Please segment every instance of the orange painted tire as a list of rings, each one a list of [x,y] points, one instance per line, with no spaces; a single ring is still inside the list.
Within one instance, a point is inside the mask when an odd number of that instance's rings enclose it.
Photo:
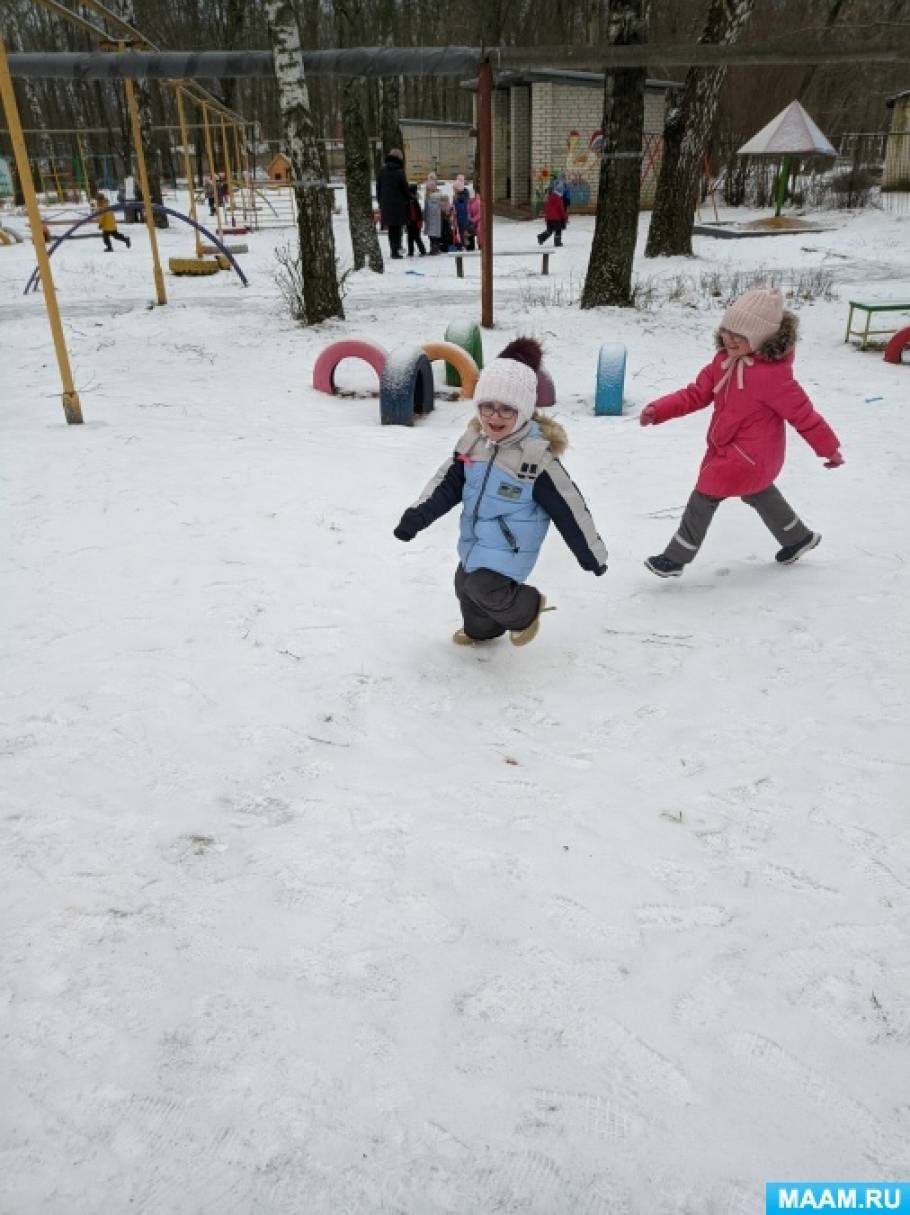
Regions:
[[[442,360],[457,371],[461,382],[461,398],[473,398],[479,374],[479,370],[473,358],[467,351],[451,342],[425,342],[421,348],[431,362]]]
[[[905,349],[910,348],[910,327],[906,327],[896,332],[889,340],[884,351],[884,361],[894,364],[902,364],[902,353]]]

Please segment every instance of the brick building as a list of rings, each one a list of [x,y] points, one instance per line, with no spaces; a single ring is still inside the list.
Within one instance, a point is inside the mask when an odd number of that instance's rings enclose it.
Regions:
[[[528,215],[541,210],[550,180],[559,173],[569,182],[573,212],[594,212],[596,205],[600,170],[604,76],[598,73],[550,69],[498,75],[493,92],[493,187],[494,209]],[[642,163],[642,209],[652,206],[659,168],[663,128],[669,93],[683,87],[677,82],[648,79],[646,83]]]

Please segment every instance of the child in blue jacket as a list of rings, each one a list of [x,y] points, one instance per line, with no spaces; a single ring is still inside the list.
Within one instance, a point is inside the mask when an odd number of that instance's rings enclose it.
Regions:
[[[538,372],[543,354],[537,341],[523,337],[509,344],[479,375],[474,397],[477,415],[415,505],[405,510],[393,534],[405,542],[462,502],[455,587],[464,623],[451,639],[460,646],[491,641],[509,632],[513,645],[525,645],[536,636],[547,598],[527,582],[552,520],[583,569],[600,576],[606,571],[607,552],[582,496],[559,460],[568,442],[561,425],[535,412]]]

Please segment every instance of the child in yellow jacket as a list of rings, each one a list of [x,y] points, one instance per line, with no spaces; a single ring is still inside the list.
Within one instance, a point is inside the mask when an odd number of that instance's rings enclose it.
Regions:
[[[98,219],[98,226],[100,227],[106,253],[113,251],[111,238],[125,243],[127,248],[131,248],[131,241],[129,237],[122,234],[118,231],[114,210],[107,209],[102,212]],[[96,208],[99,210],[110,207],[108,200],[103,194],[99,193],[96,197]]]

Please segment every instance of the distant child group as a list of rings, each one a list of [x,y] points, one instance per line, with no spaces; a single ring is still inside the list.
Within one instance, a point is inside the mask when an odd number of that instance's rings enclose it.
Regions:
[[[431,255],[458,250],[471,250],[481,245],[482,203],[478,195],[472,195],[463,174],[455,178],[452,200],[440,190],[435,172],[427,175],[423,208],[420,201],[418,187],[408,183],[404,167],[404,155],[399,149],[391,149],[377,178],[377,197],[382,225],[387,229],[391,259],[401,259],[403,233],[407,234],[408,256],[423,256],[427,253],[421,233],[424,228],[429,241]]]
[[[475,414],[454,449],[415,502],[404,511],[393,535],[406,542],[461,503],[455,591],[464,621],[451,640],[465,646],[489,642],[509,633],[512,644],[522,646],[535,638],[548,601],[528,580],[552,521],[582,568],[600,577],[607,569],[607,552],[582,495],[560,460],[568,440],[561,425],[535,410],[542,350],[534,339],[513,340],[479,375],[473,399]],[[774,484],[784,464],[787,422],[793,427],[830,469],[844,464],[838,438],[792,375],[797,323],[777,289],[756,288],[734,301],[724,314],[716,335],[717,353],[692,384],[646,405],[639,417],[641,426],[658,424],[713,405],[706,450],[697,481],[677,530],[663,552],[644,561],[650,572],[661,578],[678,577],[697,555],[719,504],[736,496],[753,508],[780,546],[775,561],[789,566],[817,546],[822,538],[802,521]]]

